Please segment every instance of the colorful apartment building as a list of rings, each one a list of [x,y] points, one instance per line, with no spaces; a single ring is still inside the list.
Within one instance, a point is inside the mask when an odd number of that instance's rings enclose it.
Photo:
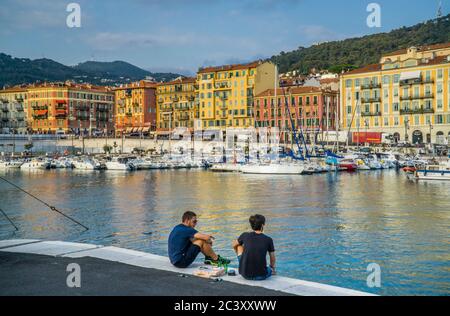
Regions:
[[[131,83],[114,89],[115,91],[115,114],[116,134],[121,134],[138,133],[145,135],[153,131],[156,131],[157,124],[156,119],[157,115],[156,110],[156,94],[157,84],[153,82],[142,80],[142,81]]]
[[[224,130],[227,128],[246,128],[254,126],[254,96],[268,89],[275,88],[277,81],[276,66],[269,62],[257,62],[252,62],[254,63],[202,68],[198,71],[197,78],[197,82],[198,88],[196,96],[196,100],[199,108],[199,116],[201,120],[201,129]]]
[[[288,87],[277,89],[269,89],[259,94],[255,98],[255,122],[256,127],[260,127],[277,128],[288,136],[293,129],[297,131],[301,130],[307,139],[312,140],[320,131],[334,131],[339,117],[338,113],[339,107],[339,96],[336,91],[326,90],[319,87]]]
[[[28,127],[35,133],[43,133],[47,134],[62,133],[80,133],[92,135],[95,133],[106,133],[110,134],[114,129],[113,112],[114,102],[114,94],[109,88],[90,85],[91,84],[77,84],[69,82],[63,83],[47,83],[28,86],[26,102]]]
[[[27,128],[27,110],[25,104],[27,96],[27,92],[26,88],[20,87],[11,88],[0,90],[0,133],[13,133],[24,134],[28,131]]]
[[[374,64],[342,74],[340,82],[342,111],[341,118],[343,128],[352,131],[384,132],[390,134],[397,140],[413,143],[445,143],[450,135],[450,110],[449,106],[450,90],[450,43],[419,47],[412,47],[384,55],[378,64]]]
[[[196,78],[186,78],[180,77],[173,81],[165,83],[158,84],[157,91],[157,127],[158,133],[168,132],[178,128],[192,131],[194,128],[194,124],[199,121],[199,112],[198,105],[195,101],[196,93]]]

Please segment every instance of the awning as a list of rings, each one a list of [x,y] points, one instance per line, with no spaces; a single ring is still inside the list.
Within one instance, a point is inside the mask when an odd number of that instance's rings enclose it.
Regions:
[[[400,77],[400,81],[416,79],[420,79],[421,77],[421,71],[414,71],[410,72],[402,72]]]
[[[46,115],[48,111],[49,110],[38,110],[34,112],[36,113],[34,114],[39,115]]]
[[[126,131],[128,133],[130,133],[132,130],[132,128],[127,128]]]

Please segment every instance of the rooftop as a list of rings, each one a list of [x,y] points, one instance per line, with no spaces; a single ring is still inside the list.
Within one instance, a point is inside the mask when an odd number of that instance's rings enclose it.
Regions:
[[[254,68],[261,64],[263,62],[259,61],[243,64],[236,64],[226,65],[211,67],[200,68],[198,72],[199,74],[201,73],[205,73],[223,71],[227,71],[245,69]]]
[[[446,43],[443,43],[431,45],[417,47],[417,51],[420,52],[430,51],[435,50],[441,49],[450,48],[450,42]],[[397,55],[406,54],[408,49],[406,48],[382,55],[385,56],[393,56]]]
[[[295,86],[291,87],[286,87],[285,89],[281,89],[281,88],[277,89],[277,94],[278,96],[282,96],[285,94],[298,94],[319,93],[324,91],[321,88],[317,87],[306,86],[296,87],[298,86]],[[275,90],[273,89],[268,89],[257,95],[256,97],[261,97],[274,96],[275,94]]]

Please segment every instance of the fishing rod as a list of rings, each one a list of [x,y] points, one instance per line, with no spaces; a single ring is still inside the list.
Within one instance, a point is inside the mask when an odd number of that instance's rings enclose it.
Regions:
[[[63,216],[82,227],[83,227],[86,231],[90,229],[73,218],[65,214],[61,211],[56,208],[56,207],[49,204],[32,194],[23,189],[17,185],[4,178],[0,176],[0,179],[14,187],[20,191],[28,195],[46,206],[51,210],[58,213]]]
[[[17,231],[19,231],[18,227],[13,223],[13,222],[1,208],[0,207],[0,211],[6,218],[11,224],[15,229]]]

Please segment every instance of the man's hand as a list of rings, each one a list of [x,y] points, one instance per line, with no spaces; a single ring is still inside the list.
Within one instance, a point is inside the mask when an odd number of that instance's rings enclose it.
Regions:
[[[271,267],[272,271],[272,275],[276,275],[277,274],[276,269],[275,267]]]
[[[206,242],[207,242],[207,243],[212,245],[214,240],[216,239],[211,235],[208,235],[208,238]]]

